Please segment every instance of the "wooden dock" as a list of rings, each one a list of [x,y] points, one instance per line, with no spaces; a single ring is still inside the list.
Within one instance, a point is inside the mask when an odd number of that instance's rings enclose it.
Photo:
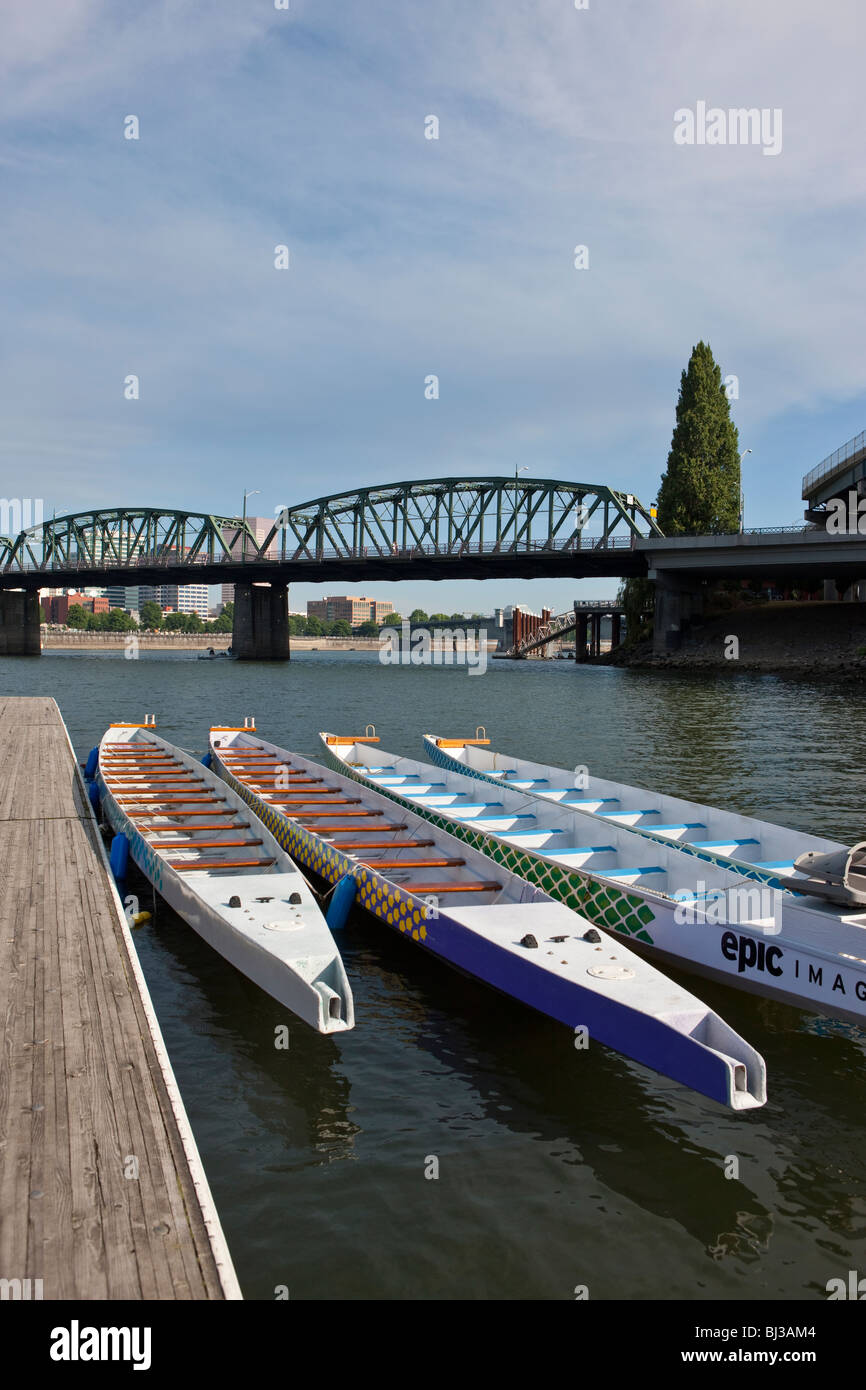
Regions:
[[[0,698],[0,1271],[0,1280],[31,1280],[23,1296],[78,1300],[121,1299],[221,1299],[241,1296],[216,1212],[60,711],[51,698]]]

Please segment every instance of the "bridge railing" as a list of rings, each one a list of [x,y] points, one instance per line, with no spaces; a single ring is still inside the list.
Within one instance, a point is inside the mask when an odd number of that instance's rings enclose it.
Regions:
[[[802,489],[802,495],[805,500],[816,483],[844,466],[847,462],[866,449],[866,430],[850,440],[824,459],[803,478]]]

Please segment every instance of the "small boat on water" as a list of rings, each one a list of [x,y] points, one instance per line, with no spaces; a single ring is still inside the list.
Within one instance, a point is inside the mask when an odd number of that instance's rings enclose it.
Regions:
[[[210,646],[205,652],[198,653],[197,660],[235,659],[233,648],[230,646],[224,650],[217,650]]]
[[[328,753],[345,773],[417,812],[584,915],[597,926],[611,930],[660,961],[812,1011],[866,1025],[866,844],[833,856],[800,857],[778,888],[752,880],[731,860],[705,861],[668,839],[651,840],[611,818],[600,820],[564,799],[553,802],[502,780],[470,776],[447,763],[436,766],[388,753],[362,740],[322,733]]]
[[[424,735],[424,755],[436,766],[507,787],[542,801],[554,802],[593,817],[604,826],[624,825],[649,841],[671,843],[705,861],[729,867],[776,888],[787,887],[798,858],[808,853],[823,855],[843,851],[842,844],[734,812],[654,791],[593,776],[584,765],[570,771],[556,766],[540,764],[491,750],[486,736],[469,739],[445,738],[430,734]]]
[[[251,729],[214,728],[209,736],[213,765],[299,864],[356,901],[378,920],[461,971],[576,1030],[585,1027],[590,1037],[736,1110],[762,1105],[766,1097],[764,1060],[713,1011],[618,942],[594,929],[590,922],[444,830],[431,827],[419,812],[396,806],[388,796],[263,739]]]
[[[312,890],[292,860],[239,796],[201,763],[156,735],[153,725],[112,724],[100,742],[95,776],[103,812],[115,835],[125,837],[130,856],[170,906],[227,961],[320,1033],[333,1033],[354,1027],[353,995],[338,950]],[[117,872],[119,856],[112,845],[112,866]]]

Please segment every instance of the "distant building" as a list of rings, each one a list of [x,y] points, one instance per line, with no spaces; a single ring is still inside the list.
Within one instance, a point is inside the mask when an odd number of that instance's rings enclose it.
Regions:
[[[109,611],[109,598],[105,595],[88,596],[87,594],[71,592],[66,594],[41,597],[41,605],[46,614],[46,620],[50,623],[63,624],[67,622],[69,609],[74,606],[79,606],[89,613],[101,613]]]
[[[392,603],[365,597],[339,596],[330,596],[324,599],[307,602],[307,617],[315,617],[328,622],[345,620],[354,628],[367,621],[382,623],[388,615],[394,611]]]
[[[156,590],[156,600],[164,611],[171,611],[185,613],[197,613],[203,620],[207,620],[209,615],[209,589],[207,584],[200,585],[168,585],[158,586]]]

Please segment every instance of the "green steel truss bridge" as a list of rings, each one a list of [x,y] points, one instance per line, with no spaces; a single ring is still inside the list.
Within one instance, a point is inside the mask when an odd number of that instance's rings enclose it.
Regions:
[[[377,580],[564,576],[573,578],[646,573],[646,563],[636,548],[642,540],[663,535],[648,510],[636,497],[598,484],[503,478],[438,479],[404,482],[328,496],[282,510],[268,536],[258,540],[242,518],[151,508],[105,509],[58,517],[0,540],[0,588],[256,581],[361,582]]]

